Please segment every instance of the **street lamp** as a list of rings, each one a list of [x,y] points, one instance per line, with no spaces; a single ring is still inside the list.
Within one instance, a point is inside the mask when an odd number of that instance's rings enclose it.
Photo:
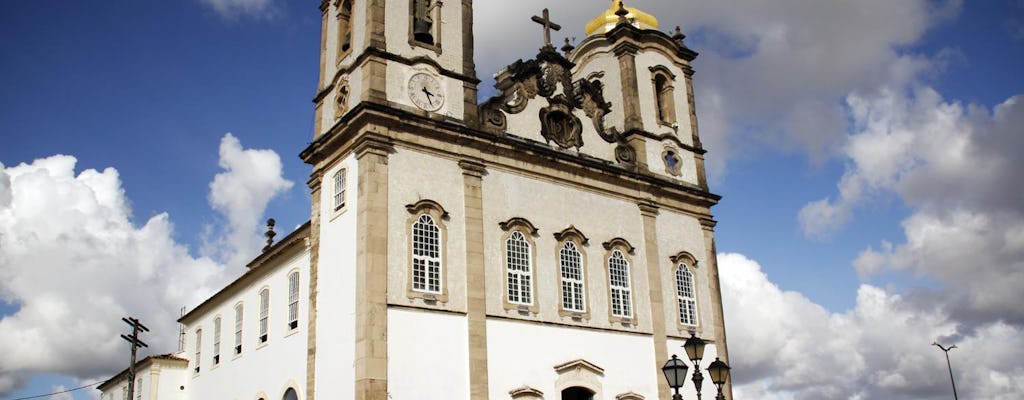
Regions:
[[[701,400],[701,390],[703,378],[699,365],[703,355],[706,343],[700,338],[696,336],[694,332],[691,331],[691,337],[686,340],[683,346],[689,359],[692,361],[694,368],[692,379],[695,385],[697,394],[697,399]]]
[[[681,400],[683,399],[678,390],[684,385],[685,381],[686,373],[688,369],[687,365],[675,355],[673,354],[671,359],[662,367],[662,370],[670,387],[674,390],[673,400]]]
[[[723,393],[723,386],[729,378],[731,368],[717,357],[707,368],[712,381],[716,385],[718,393],[717,394],[716,400],[725,400],[725,397]]]
[[[951,382],[953,388],[954,400],[958,399],[954,380],[951,368],[951,364],[949,359],[948,352],[956,347],[956,345],[953,345],[947,348],[936,342],[933,342],[933,345],[939,347],[945,354],[949,371]]]

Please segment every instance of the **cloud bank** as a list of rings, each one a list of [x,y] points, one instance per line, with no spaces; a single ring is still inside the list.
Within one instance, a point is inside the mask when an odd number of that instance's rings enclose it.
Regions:
[[[118,336],[126,329],[120,319],[124,315],[140,316],[153,332],[144,339],[157,352],[176,348],[178,311],[184,305],[195,305],[236,276],[239,269],[226,267],[225,260],[192,255],[187,247],[173,240],[173,225],[167,213],[156,215],[139,225],[132,222],[130,203],[115,169],[75,171],[75,157],[58,155],[11,167],[0,166],[0,298],[17,310],[0,318],[0,386],[0,397],[23,384],[31,373],[46,371],[84,379],[106,376],[124,366],[124,343]],[[238,238],[248,229],[256,242],[260,241],[254,228],[269,199],[292,185],[282,180],[277,155],[270,151],[242,149],[236,138],[226,134],[221,147],[221,165],[225,170],[211,185],[211,202],[216,210],[229,214],[228,206],[243,210],[227,217],[230,226],[224,239],[225,253],[240,256],[255,254],[250,243]],[[257,161],[265,162],[259,169],[245,164]]]
[[[236,20],[242,18],[249,18],[264,19],[271,18],[280,12],[275,0],[198,0],[203,4],[211,9],[222,18],[229,20]]]

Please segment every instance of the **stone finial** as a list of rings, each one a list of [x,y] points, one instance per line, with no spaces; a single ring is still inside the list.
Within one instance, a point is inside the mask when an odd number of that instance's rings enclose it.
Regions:
[[[273,246],[273,239],[276,235],[274,229],[276,221],[272,218],[267,220],[267,230],[264,234],[266,238],[266,244],[261,251],[265,252],[267,251]]]
[[[565,39],[565,43],[561,48],[562,51],[566,54],[570,53],[575,48],[571,43],[570,39],[567,36]],[[575,40],[575,38],[572,39]]]
[[[626,17],[630,12],[624,7],[624,1],[619,1],[619,8],[615,13],[619,18],[618,24],[628,24],[629,22]]]
[[[671,38],[681,45],[683,45],[685,37],[686,37],[681,31],[680,27],[677,25],[675,29],[674,33]]]

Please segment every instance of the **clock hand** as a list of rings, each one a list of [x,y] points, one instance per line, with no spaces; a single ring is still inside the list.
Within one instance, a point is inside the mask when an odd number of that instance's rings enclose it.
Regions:
[[[428,99],[429,104],[433,105],[433,103],[432,99],[434,96],[434,94],[429,91],[426,87],[422,87],[421,90],[427,97]]]

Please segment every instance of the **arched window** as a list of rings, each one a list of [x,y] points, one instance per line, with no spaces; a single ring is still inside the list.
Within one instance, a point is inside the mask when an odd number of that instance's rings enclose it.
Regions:
[[[333,181],[334,185],[334,209],[338,210],[344,207],[346,203],[346,169],[343,168],[335,173]]]
[[[422,292],[440,294],[442,289],[442,272],[440,238],[440,230],[430,215],[422,213],[412,227],[412,275],[413,290]]]
[[[269,307],[269,289],[264,289],[259,293],[260,301],[259,328],[259,343],[264,343],[268,341],[268,329]]]
[[[694,287],[693,276],[688,267],[685,263],[679,263],[676,272],[676,291],[679,309],[679,322],[684,325],[688,325],[693,326],[697,325],[696,299]]]
[[[664,66],[650,67],[652,75],[658,124],[672,126],[676,124],[676,116],[675,111],[673,82],[675,78],[673,74]]]
[[[299,289],[299,272],[295,271],[288,276],[289,286],[288,324],[288,329],[297,329],[298,325],[298,315]]]
[[[338,12],[337,16],[338,22],[338,40],[337,59],[339,63],[350,51],[352,47],[352,0],[341,0],[338,4]]]
[[[200,371],[200,366],[202,343],[202,329],[197,329],[195,332],[195,358],[193,359],[194,365],[194,373],[198,374]]]
[[[583,387],[575,386],[562,390],[561,395],[561,400],[593,400],[594,393],[588,389]]]
[[[622,252],[618,250],[614,250],[608,260],[608,265],[612,314],[613,316],[629,318],[632,317],[631,290],[629,272],[629,264]]]
[[[411,43],[430,48],[439,49],[439,30],[440,24],[435,22],[440,16],[439,10],[442,5],[440,1],[430,0],[413,0],[411,3],[410,17],[411,29]]]
[[[583,274],[581,253],[579,252],[575,243],[571,241],[566,241],[563,245],[560,251],[560,263],[562,295],[562,308],[569,311],[580,312],[585,312],[584,274]]]
[[[243,305],[244,304],[240,303],[235,306],[235,331],[234,354],[241,354],[242,350],[242,338],[243,316]]]
[[[221,325],[221,317],[217,316],[214,320],[213,345],[213,356],[212,361],[214,365],[219,364],[220,358],[220,347]]]
[[[282,397],[282,400],[298,400],[298,396],[296,391],[292,388],[288,388],[285,392]]]
[[[531,250],[530,245],[522,233],[518,231],[513,231],[506,241],[507,298],[510,303],[528,305],[532,304],[532,272],[530,264]]]

